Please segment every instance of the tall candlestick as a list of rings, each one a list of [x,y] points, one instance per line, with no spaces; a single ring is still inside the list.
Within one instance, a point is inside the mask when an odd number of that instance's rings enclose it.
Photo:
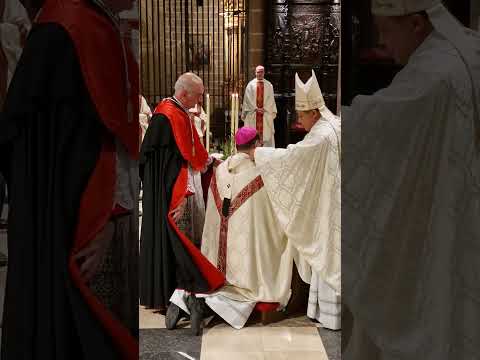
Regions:
[[[210,149],[210,100],[208,92],[206,95],[206,149],[208,153]]]
[[[235,101],[234,124],[234,132],[236,133],[238,130],[238,122],[239,106],[239,102],[238,104],[239,96],[237,92],[234,99]],[[235,154],[237,153],[236,149],[236,145],[234,148],[234,152]]]
[[[236,108],[235,125],[235,132],[239,131],[238,130],[239,118],[239,95],[237,92],[236,97]]]
[[[234,127],[234,106],[235,102],[234,99],[234,95],[232,92],[231,99],[231,121],[231,133],[230,135],[231,149],[233,149],[234,143],[235,130]]]

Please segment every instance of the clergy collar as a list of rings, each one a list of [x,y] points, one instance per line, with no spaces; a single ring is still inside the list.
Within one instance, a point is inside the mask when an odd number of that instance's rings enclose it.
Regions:
[[[184,106],[175,96],[172,96],[170,99],[177,105],[190,117],[189,109],[188,109],[185,107]]]
[[[247,165],[248,164],[250,166],[254,164],[251,160],[248,154],[241,152],[231,156],[227,159],[227,164],[228,172],[230,173],[234,172],[237,168],[243,165]]]

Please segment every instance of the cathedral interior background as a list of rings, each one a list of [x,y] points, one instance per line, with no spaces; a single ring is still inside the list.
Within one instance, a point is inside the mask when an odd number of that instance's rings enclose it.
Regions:
[[[243,93],[247,84],[254,76],[254,69],[259,63],[266,67],[266,78],[271,81],[274,87],[278,113],[275,121],[277,146],[284,146],[300,139],[306,133],[296,125],[294,106],[294,77],[296,71],[304,81],[310,76],[312,68],[316,71],[328,107],[335,113],[337,108],[337,97],[340,27],[340,0],[257,1],[239,0],[141,0],[140,5],[142,93],[153,108],[162,98],[172,95],[176,78],[183,72],[193,71],[203,78],[210,101],[211,130],[214,142],[223,142],[230,127],[232,94],[239,94],[239,104],[243,99]]]

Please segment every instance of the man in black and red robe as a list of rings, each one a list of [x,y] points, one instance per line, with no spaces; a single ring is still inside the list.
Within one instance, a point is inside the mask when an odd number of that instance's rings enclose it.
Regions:
[[[175,96],[163,100],[156,108],[142,144],[140,160],[140,176],[143,183],[143,211],[140,256],[140,304],[149,308],[158,309],[167,314],[166,323],[168,328],[174,328],[182,312],[173,304],[169,304],[169,300],[176,288],[189,292],[187,303],[190,307],[193,334],[199,334],[203,308],[201,299],[196,297],[195,293],[208,293],[222,286],[225,280],[223,274],[202,255],[198,246],[179,225],[184,215],[187,204],[187,197],[201,194],[194,194],[195,188],[191,183],[194,173],[207,169],[208,155],[200,140],[188,110],[197,104],[204,91],[202,79],[192,73],[187,73],[180,76],[175,86]]]
[[[92,290],[89,282],[97,272],[115,230],[115,216],[122,213],[120,206],[115,206],[117,146],[122,146],[132,159],[138,158],[139,142],[138,107],[138,66],[122,39],[116,22],[115,13],[132,6],[130,0],[46,0],[27,41],[9,89],[0,120],[0,172],[7,178],[10,204],[8,236],[9,263],[2,328],[1,359],[138,359],[138,341],[129,329],[115,316]]]

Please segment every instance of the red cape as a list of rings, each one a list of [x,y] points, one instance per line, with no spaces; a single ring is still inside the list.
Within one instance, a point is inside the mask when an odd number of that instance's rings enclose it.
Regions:
[[[96,166],[82,195],[74,241],[69,264],[69,270],[74,283],[79,289],[92,311],[98,318],[112,339],[124,359],[138,359],[138,342],[130,333],[99,300],[80,276],[79,268],[73,257],[77,252],[91,243],[108,221],[112,213],[116,180],[116,158],[115,137],[121,142],[133,158],[138,158],[139,150],[139,134],[140,128],[137,117],[139,112],[138,66],[127,46],[128,68],[131,87],[131,100],[134,121],[128,123],[125,65],[123,59],[123,51],[118,34],[112,22],[96,8],[86,0],[47,0],[37,20],[38,23],[56,23],[63,27],[68,33],[76,49],[85,83],[100,119],[109,131],[104,137],[100,154]]]
[[[168,221],[177,234],[204,278],[206,279],[209,285],[209,291],[213,291],[224,285],[225,281],[224,275],[197,249],[193,243],[178,227],[172,217],[171,213],[183,200],[187,195],[188,169],[188,163],[197,171],[203,170],[206,165],[208,158],[208,154],[201,142],[197,132],[193,130],[189,116],[175,104],[172,100],[166,99],[159,104],[153,113],[158,114],[162,114],[169,120],[176,143],[183,157],[186,161],[180,172],[174,185],[172,197],[169,208]],[[194,143],[192,146],[192,134]]]
[[[201,171],[206,165],[208,158],[208,154],[205,148],[202,144],[198,135],[197,131],[191,131],[195,129],[188,115],[181,109],[170,99],[166,99],[159,103],[154,111],[154,114],[163,114],[168,118],[173,132],[176,143],[181,153],[183,158],[189,162],[194,170]],[[194,143],[192,145],[192,134]]]

